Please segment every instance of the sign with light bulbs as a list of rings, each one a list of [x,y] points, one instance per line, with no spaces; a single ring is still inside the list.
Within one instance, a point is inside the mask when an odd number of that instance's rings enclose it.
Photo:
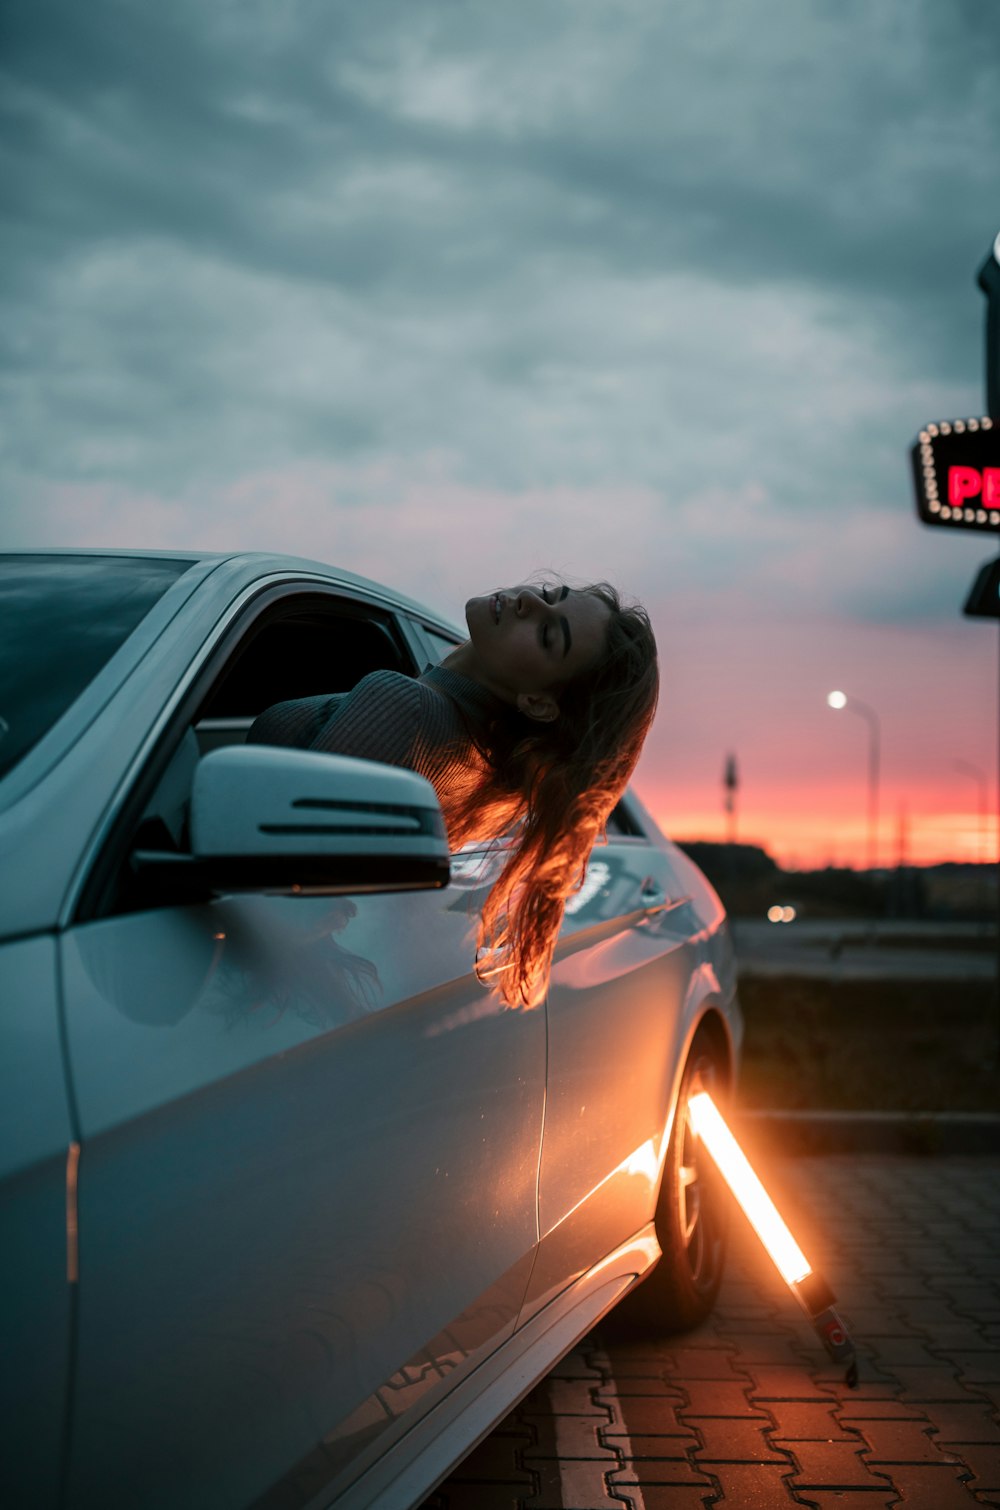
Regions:
[[[1000,424],[987,417],[929,423],[921,432],[911,450],[917,509],[921,521],[934,526],[1000,533]]]

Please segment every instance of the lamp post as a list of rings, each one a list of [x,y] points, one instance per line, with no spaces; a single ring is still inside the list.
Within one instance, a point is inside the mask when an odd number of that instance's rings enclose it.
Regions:
[[[877,867],[878,847],[879,782],[880,762],[880,722],[875,710],[860,700],[841,691],[831,691],[827,697],[828,706],[835,710],[847,709],[856,713],[866,721],[869,731],[867,867],[870,871]]]

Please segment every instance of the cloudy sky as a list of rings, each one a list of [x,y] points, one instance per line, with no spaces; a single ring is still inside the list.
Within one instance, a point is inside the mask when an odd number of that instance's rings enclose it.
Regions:
[[[5,0],[0,15],[3,414],[0,543],[275,549],[344,564],[460,615],[465,598],[546,566],[580,580],[609,577],[650,606],[662,650],[664,697],[638,776],[648,802],[676,835],[721,836],[721,775],[728,750],[740,761],[740,832],[792,864],[863,858],[866,725],[824,705],[835,685],[877,708],[883,734],[883,854],[928,859],[977,854],[977,768],[996,783],[997,625],[961,618],[961,602],[992,541],[917,524],[906,450],[925,421],[983,412],[983,300],[974,278],[1000,224],[1000,26],[989,0],[504,0],[172,0]]]

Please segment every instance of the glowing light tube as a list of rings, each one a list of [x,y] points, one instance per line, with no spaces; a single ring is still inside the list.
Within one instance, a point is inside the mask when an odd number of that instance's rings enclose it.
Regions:
[[[823,1277],[812,1269],[707,1092],[697,1091],[689,1100],[688,1109],[694,1134],[700,1138],[796,1299],[809,1317],[829,1356],[847,1365],[846,1382],[853,1389],[858,1383],[858,1371],[853,1342],[834,1305],[835,1297]]]
[[[694,1131],[702,1140],[782,1276],[793,1287],[811,1274],[811,1267],[707,1092],[698,1092],[689,1100],[689,1111]]]

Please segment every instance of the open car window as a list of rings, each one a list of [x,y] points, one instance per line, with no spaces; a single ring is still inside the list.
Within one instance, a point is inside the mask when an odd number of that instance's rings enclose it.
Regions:
[[[300,595],[267,608],[226,650],[207,688],[174,733],[168,756],[160,761],[138,813],[129,848],[165,849],[182,853],[188,846],[187,816],[193,778],[199,759],[213,749],[244,741],[253,721],[268,707],[286,700],[346,692],[371,671],[388,669],[414,675],[415,666],[392,616],[358,603],[316,595]],[[127,869],[119,874],[114,910],[142,905],[143,899],[129,886]]]
[[[416,669],[391,616],[364,610],[360,605],[334,605],[320,600],[271,613],[255,625],[236,649],[200,707],[195,724],[200,753],[243,739],[256,717],[268,707],[288,700],[347,692],[371,671],[389,669],[412,675]]]

